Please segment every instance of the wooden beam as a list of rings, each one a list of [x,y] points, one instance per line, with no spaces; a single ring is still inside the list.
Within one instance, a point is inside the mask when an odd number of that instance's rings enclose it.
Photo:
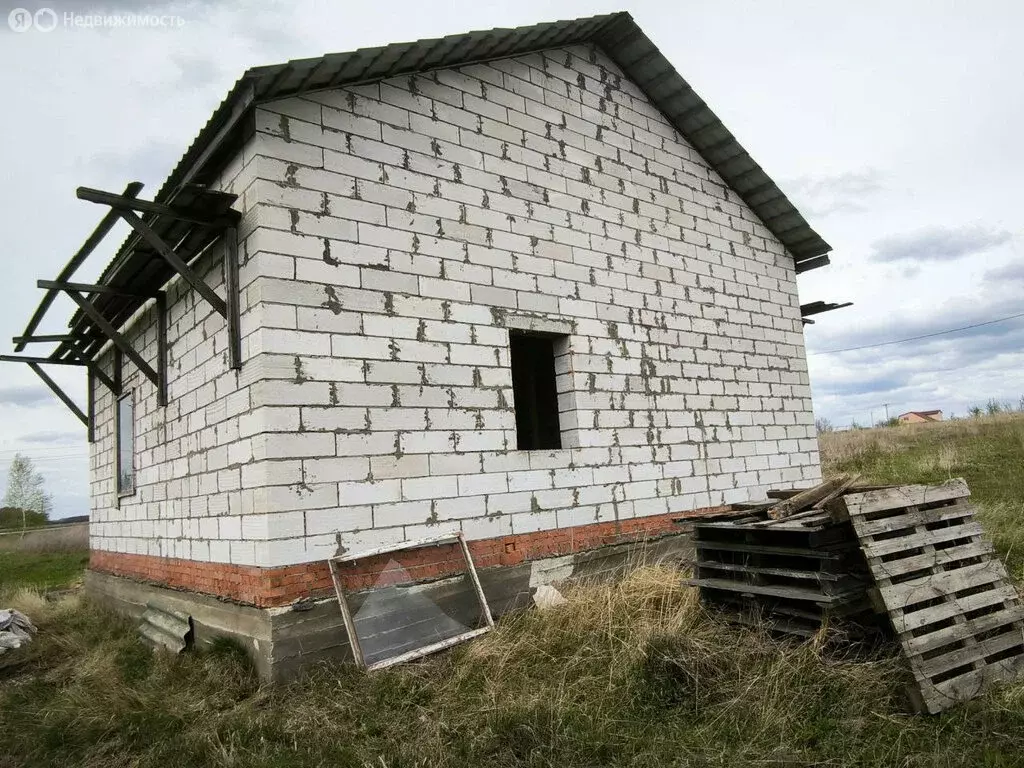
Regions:
[[[116,394],[120,397],[123,393],[123,352],[119,347],[115,346],[113,350],[113,378],[116,390]]]
[[[149,299],[155,296],[151,293],[143,293],[129,292],[110,286],[95,284],[61,281],[37,280],[37,287],[65,292],[74,291],[95,294],[130,298]]]
[[[71,342],[68,347],[68,351],[84,363],[94,378],[99,379],[110,391],[116,395],[120,394],[114,381],[101,370],[96,362],[87,356],[85,352],[75,343],[81,341],[80,337],[71,337]]]
[[[87,412],[88,442],[91,444],[95,442],[95,397],[96,375],[95,367],[89,366],[87,378]]]
[[[238,253],[237,230],[234,226],[224,230],[224,277],[227,311],[226,319],[227,323],[229,360],[230,367],[236,370],[241,369],[240,295],[238,269]]]
[[[167,358],[168,354],[167,333],[168,317],[166,295],[162,290],[156,298],[157,316],[157,370],[159,382],[157,388],[157,404],[162,407],[167,405],[168,378],[167,371]]]
[[[186,222],[204,225],[212,225],[225,220],[225,217],[212,217],[182,212],[170,206],[158,203],[106,192],[85,187],[78,187],[75,194],[79,199],[95,203],[108,205],[118,211],[127,210],[164,216]]]
[[[72,412],[84,425],[89,426],[89,420],[87,417],[72,399],[66,395],[57,383],[45,373],[38,363],[34,362],[28,362],[29,366],[51,390]]]
[[[106,236],[120,218],[116,211],[110,210],[103,218],[94,230],[72,258],[68,262],[58,275],[57,280],[62,281],[71,277],[78,268]],[[57,296],[57,291],[51,289],[44,296],[25,329],[22,336],[31,336],[34,332]],[[126,197],[134,197],[142,190],[143,184],[139,182],[130,182],[122,194]],[[25,346],[19,343],[15,348],[16,352],[22,352]]]
[[[218,296],[164,241],[152,228],[133,212],[120,209],[119,215],[145,240],[165,259],[172,268],[223,317],[227,318],[227,307],[225,301]]]
[[[0,355],[0,362],[17,362],[60,365],[83,367],[87,367],[87,363],[80,360],[58,359],[53,359],[45,357],[39,357],[12,355]]]
[[[25,345],[31,343],[58,343],[71,342],[75,341],[78,337],[68,334],[58,334],[54,335],[19,336],[12,339],[13,343],[17,345]]]
[[[121,394],[119,385],[114,380],[101,370],[96,363],[90,362],[88,367],[91,374],[102,383],[117,397]]]
[[[790,517],[804,510],[830,495],[835,490],[843,486],[850,477],[846,474],[842,474],[834,478],[797,494],[778,503],[768,510],[768,515],[774,520],[779,520]]]
[[[129,343],[110,323],[91,302],[75,291],[68,291],[67,295],[75,302],[92,321],[124,354],[128,356],[153,384],[159,387],[159,376],[138,352],[133,349]]]

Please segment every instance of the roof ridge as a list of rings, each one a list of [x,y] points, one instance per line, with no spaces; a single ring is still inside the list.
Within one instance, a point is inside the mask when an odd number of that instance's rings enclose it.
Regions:
[[[794,257],[798,273],[828,264],[831,247],[818,235],[765,171],[755,161],[641,29],[627,10],[613,13],[512,28],[497,28],[293,60],[249,68],[238,80],[179,161],[154,198],[165,203],[185,184],[199,180],[209,181],[244,139],[244,116],[261,102],[318,90],[375,82],[397,75],[452,67],[588,42],[598,45],[745,203]]]

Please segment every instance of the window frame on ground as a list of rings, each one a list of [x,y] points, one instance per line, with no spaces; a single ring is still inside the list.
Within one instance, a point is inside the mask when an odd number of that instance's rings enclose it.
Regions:
[[[135,410],[134,391],[130,390],[116,400],[116,436],[115,455],[116,471],[115,484],[118,497],[121,498],[133,495],[137,491],[135,457]],[[128,435],[129,443],[126,447],[123,440],[126,435],[124,431],[124,423],[126,416],[124,409],[126,402],[129,409],[127,417],[131,423]],[[127,457],[130,466],[126,476],[124,463]],[[128,483],[124,482],[127,477]]]
[[[494,621],[466,541],[461,530],[432,537],[408,541],[355,553],[336,556],[327,561],[353,655],[356,665],[369,672],[413,660],[445,649],[483,634],[494,628]],[[367,665],[355,623],[355,619],[343,588],[339,565],[377,556],[403,551],[444,545],[452,543],[458,544],[466,563],[466,571],[479,607],[484,626],[435,642],[425,644],[420,647]]]
[[[570,383],[571,373],[569,364],[570,338],[567,334],[511,327],[509,331],[509,362],[513,388],[513,406],[516,422],[516,450],[557,450],[574,447],[576,430],[575,415],[572,411]]]

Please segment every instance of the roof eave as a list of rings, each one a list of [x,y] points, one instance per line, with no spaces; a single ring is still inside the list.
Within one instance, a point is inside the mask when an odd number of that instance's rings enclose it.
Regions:
[[[496,29],[292,61],[249,69],[228,94],[154,198],[167,203],[183,185],[212,178],[224,164],[227,141],[241,135],[237,128],[258,104],[298,94],[382,80],[389,77],[471,64],[573,44],[592,43],[600,47],[629,77],[783,245],[794,260],[797,274],[828,265],[831,246],[817,234],[776,184],[755,161],[641,29],[627,11],[612,14],[512,29]]]

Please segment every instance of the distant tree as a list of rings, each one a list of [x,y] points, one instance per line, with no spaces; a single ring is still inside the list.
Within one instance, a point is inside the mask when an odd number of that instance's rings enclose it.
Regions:
[[[977,418],[981,416],[984,412],[980,406],[975,405],[969,408],[969,413],[972,417]]]
[[[852,430],[856,430],[863,429],[855,419],[853,420],[852,420],[849,428]]]
[[[832,432],[834,428],[831,422],[825,418],[818,418],[815,422],[816,431],[819,435]]]
[[[52,499],[45,489],[45,482],[42,476],[35,468],[30,458],[19,453],[15,455],[8,472],[8,485],[4,500],[4,507],[20,510],[23,528],[28,526],[30,516],[36,519],[42,517],[42,522],[46,522],[52,507]]]
[[[985,407],[986,411],[988,415],[995,415],[1002,412],[1002,407],[1000,403],[996,400],[994,398],[990,398]]]
[[[901,423],[897,416],[893,416],[888,419],[880,421],[876,424],[876,427],[898,427]]]
[[[23,527],[39,527],[47,524],[48,520],[45,514],[32,511],[26,511],[18,508],[5,506],[0,508],[0,530],[19,529]]]

